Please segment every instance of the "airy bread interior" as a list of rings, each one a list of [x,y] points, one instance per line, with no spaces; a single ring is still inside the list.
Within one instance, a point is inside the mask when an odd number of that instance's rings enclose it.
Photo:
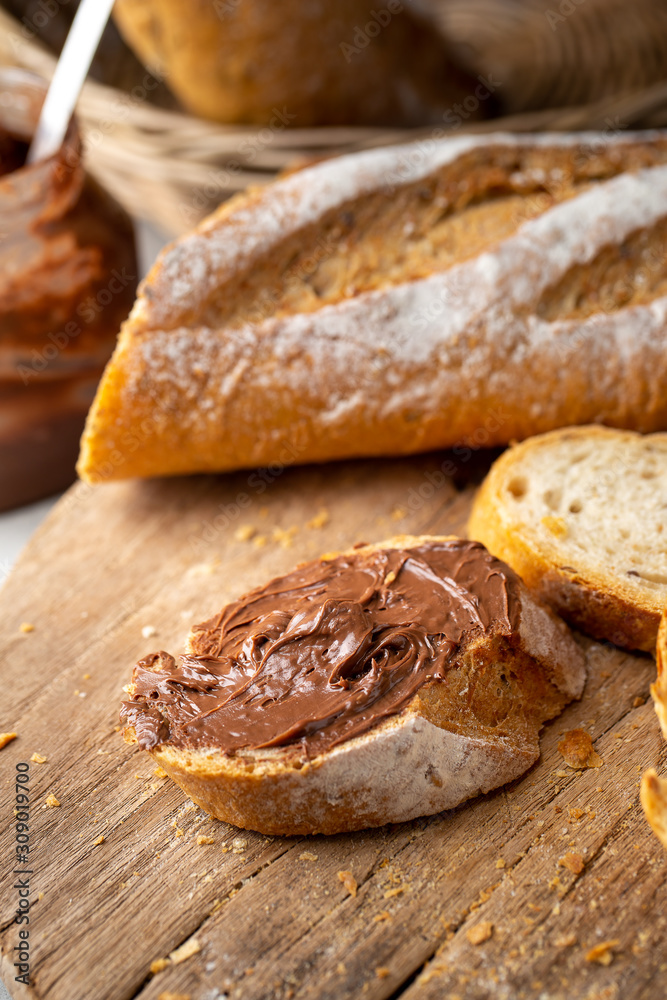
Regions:
[[[554,587],[549,591],[549,572],[560,573],[587,590],[627,603],[624,611],[629,619],[632,608],[646,611],[653,619],[652,641],[638,647],[653,650],[659,617],[667,602],[667,434],[642,435],[598,427],[584,427],[558,431],[532,438],[505,453],[496,463],[476,503],[469,526],[471,536],[486,543],[492,552],[506,560],[562,612],[586,628],[585,612],[596,613],[594,606],[577,608],[574,599]],[[616,642],[616,634],[606,635]]]

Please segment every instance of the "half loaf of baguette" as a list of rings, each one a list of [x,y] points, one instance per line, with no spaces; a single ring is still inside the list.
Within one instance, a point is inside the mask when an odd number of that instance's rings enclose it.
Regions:
[[[595,422],[645,431],[667,428],[667,144],[664,132],[603,137],[599,134],[518,136],[501,134],[433,140],[352,155],[322,163],[235,198],[162,253],[146,280],[101,384],[83,438],[78,472],[87,481],[328,460],[344,457],[412,453],[464,443],[493,446],[565,425]]]
[[[486,629],[466,633],[442,680],[426,682],[400,711],[382,718],[368,730],[317,753],[304,756],[296,734],[292,743],[226,752],[213,745],[174,745],[174,719],[152,731],[160,738],[146,742],[141,735],[147,714],[154,722],[164,691],[169,702],[184,684],[202,691],[211,678],[186,665],[177,668],[169,654],[159,653],[137,665],[123,713],[126,739],[144,746],[177,784],[202,808],[217,818],[270,835],[333,833],[398,822],[441,811],[521,776],[539,756],[539,730],[545,721],[559,714],[567,703],[582,694],[585,678],[584,656],[565,624],[533,597],[510,570],[478,547],[490,575],[509,574],[512,588],[511,606],[519,611],[512,630],[493,619]],[[463,540],[428,536],[400,536],[376,545],[357,547],[343,554],[356,569],[370,556],[446,545],[465,546]],[[192,631],[188,640],[188,654],[199,654],[203,667],[224,645],[219,622],[229,621],[223,613]],[[465,576],[443,582],[456,596],[452,614],[469,603],[471,596],[462,583]],[[191,705],[185,712],[185,729],[208,724],[210,710],[193,711]],[[245,700],[233,718],[243,719],[248,706],[267,696],[241,688]],[[139,696],[136,690],[137,669],[150,678],[155,690]],[[262,592],[281,592],[291,577],[274,579]],[[401,570],[385,579],[385,585],[401,589]],[[298,587],[293,608],[304,608]],[[364,678],[350,681],[351,697]],[[254,591],[244,599],[250,607],[260,591]],[[286,695],[298,702],[302,692],[290,690]],[[441,628],[445,631],[447,614],[443,613]],[[224,675],[225,691],[229,686],[229,674]],[[244,651],[251,640],[242,637]],[[229,732],[241,723],[231,721]]]
[[[509,449],[495,462],[476,497],[468,528],[469,536],[484,543],[490,551],[513,567],[525,583],[569,622],[593,636],[627,648],[654,652],[660,618],[667,602],[667,434],[644,435],[599,427],[576,427],[537,436]]]

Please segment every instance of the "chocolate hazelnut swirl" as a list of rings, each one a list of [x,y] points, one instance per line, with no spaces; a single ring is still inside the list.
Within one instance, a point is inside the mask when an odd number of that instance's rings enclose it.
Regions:
[[[437,539],[408,548],[369,548],[307,564],[226,606],[218,615],[193,629],[189,653],[176,660],[163,651],[142,659],[134,669],[132,699],[123,704],[121,719],[132,726],[143,750],[167,743],[178,749],[213,748],[227,752],[293,745],[309,758],[364,732],[404,708],[423,685],[443,683],[464,638],[494,631],[508,636],[518,624],[517,576],[479,543],[458,539]]]

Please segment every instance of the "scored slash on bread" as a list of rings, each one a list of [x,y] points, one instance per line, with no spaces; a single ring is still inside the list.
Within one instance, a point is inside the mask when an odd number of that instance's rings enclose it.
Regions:
[[[475,500],[468,528],[469,536],[484,543],[491,552],[514,568],[529,588],[575,626],[597,638],[609,640],[622,647],[654,652],[660,617],[667,601],[667,434],[642,435],[599,427],[582,427],[556,431],[530,439],[507,450],[493,465]]]
[[[545,721],[558,715],[567,703],[581,695],[585,679],[585,657],[564,623],[542,606],[510,572],[519,617],[510,632],[495,626],[464,636],[443,680],[421,686],[405,708],[362,733],[308,758],[294,744],[225,753],[213,745],[186,749],[171,745],[169,739],[148,748],[155,760],[198,805],[217,818],[270,835],[334,833],[401,821],[451,808],[463,801],[519,777],[539,757],[539,730]],[[399,536],[377,545],[362,546],[339,555],[361,561],[372,554],[457,543],[462,540],[427,536]],[[196,650],[201,626],[190,634],[188,650]],[[135,741],[137,730],[131,725],[126,730],[126,740]],[[163,662],[161,653],[156,669],[158,685]],[[493,573],[503,566],[491,559]],[[461,601],[469,600],[470,594],[462,589]],[[127,690],[132,698],[136,689],[130,684]],[[451,579],[445,587],[459,587]],[[271,592],[281,581],[271,581]],[[149,712],[156,703],[148,698]]]
[[[324,162],[227,201],[192,233],[164,250],[144,282],[98,391],[82,441],[79,474],[89,482],[373,455],[406,454],[475,441],[490,447],[567,425],[597,422],[644,431],[667,429],[667,294],[667,138],[663,132],[600,138],[600,134],[468,136],[369,151]]]

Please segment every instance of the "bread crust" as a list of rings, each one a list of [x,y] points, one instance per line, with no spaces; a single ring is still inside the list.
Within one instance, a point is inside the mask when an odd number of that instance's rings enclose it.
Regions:
[[[662,596],[644,593],[612,575],[602,566],[597,570],[588,566],[580,572],[563,565],[563,553],[556,540],[540,537],[539,543],[529,534],[531,529],[513,518],[502,495],[505,486],[514,472],[520,471],[534,451],[550,446],[552,442],[603,439],[611,434],[629,440],[640,438],[634,433],[592,426],[572,428],[537,436],[508,449],[493,465],[477,494],[468,524],[468,537],[482,542],[491,552],[514,568],[528,587],[572,625],[596,638],[610,641],[624,648],[654,652],[664,600]],[[667,435],[656,435],[666,441]]]
[[[369,730],[307,761],[293,746],[228,755],[214,749],[182,750],[164,745],[150,751],[153,757],[198,805],[216,818],[270,835],[330,834],[403,821],[447,809],[520,776],[539,756],[538,734],[543,722],[559,713],[570,700],[581,696],[585,678],[584,656],[564,624],[520,587],[521,619],[518,633],[507,643],[490,636],[472,642],[444,684],[423,687],[404,710]],[[397,536],[385,542],[347,551],[359,554],[437,543],[447,539],[433,536]],[[464,710],[469,688],[487,683],[489,696],[481,713]],[[493,687],[497,673],[513,677],[507,698],[494,704]],[[451,711],[452,704],[462,704],[458,717]]]
[[[658,261],[667,212],[667,146],[663,133],[610,139],[594,163],[589,158],[600,137],[582,136],[473,136],[357,154],[320,164],[226,203],[190,235],[165,250],[144,283],[89,415],[78,470],[87,481],[323,461],[354,456],[406,454],[459,445],[493,446],[569,424],[597,422],[649,432],[667,427],[667,299],[649,273],[649,286],[620,276],[635,291],[626,304],[593,303],[588,311],[575,306],[608,271],[605,253],[635,269],[648,249]],[[539,181],[553,189],[546,212],[533,189]],[[423,223],[420,239],[411,243],[404,231]],[[510,192],[500,210],[494,183]],[[558,186],[568,170],[574,179],[564,195]],[[604,180],[591,182],[593,167]]]
[[[657,679],[651,686],[651,694],[664,738],[667,740],[667,608],[662,617],[658,633],[656,650],[657,670]]]

